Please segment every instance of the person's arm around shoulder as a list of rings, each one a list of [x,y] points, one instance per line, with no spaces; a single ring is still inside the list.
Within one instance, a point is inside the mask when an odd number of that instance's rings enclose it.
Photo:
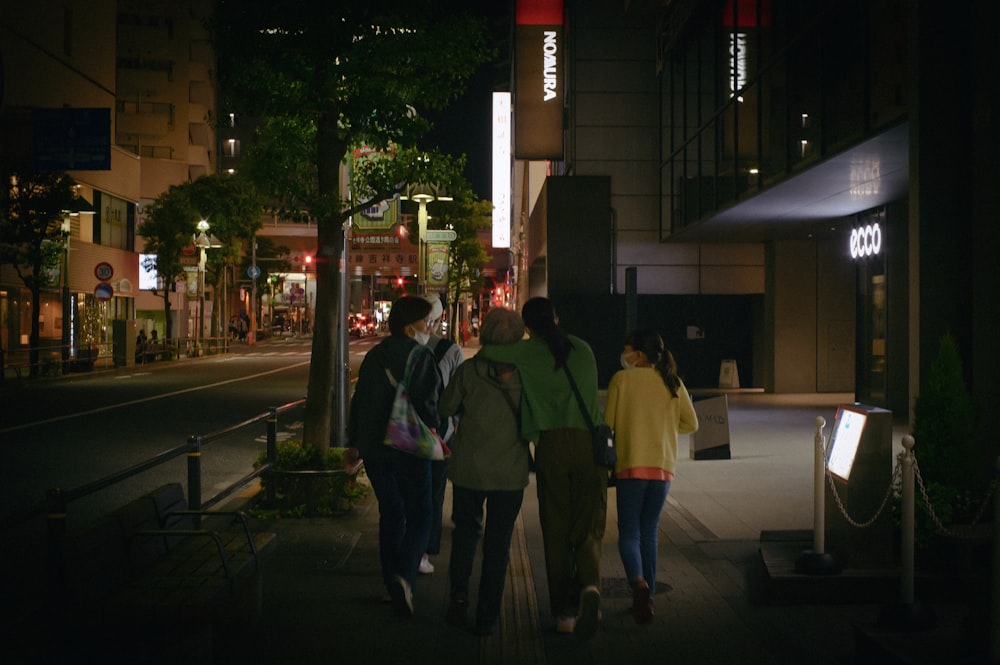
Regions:
[[[623,369],[613,375],[609,383],[604,413],[605,422],[613,429],[617,427],[615,422],[617,411],[617,406],[620,394],[620,385],[622,378]]]
[[[483,359],[493,361],[515,364],[524,359],[525,351],[530,340],[521,340],[513,344],[495,345],[484,345],[476,355],[481,355]]]
[[[678,434],[688,434],[696,432],[699,426],[698,418],[693,406],[692,400],[685,386],[682,381],[678,388],[678,399],[680,400],[679,413]]]

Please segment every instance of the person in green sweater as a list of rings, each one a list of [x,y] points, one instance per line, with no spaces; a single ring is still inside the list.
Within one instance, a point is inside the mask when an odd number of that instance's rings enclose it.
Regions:
[[[655,589],[660,516],[676,469],[678,435],[696,432],[698,421],[689,393],[678,375],[676,362],[658,334],[648,330],[635,330],[627,336],[621,356],[622,369],[610,380],[604,416],[615,432],[618,459],[615,471],[619,533],[619,553],[633,593],[633,615],[636,623],[647,623],[653,616],[652,594]]]
[[[521,314],[530,338],[509,346],[484,346],[480,352],[484,359],[516,364],[521,378],[521,434],[527,440],[535,442],[535,464],[538,501],[551,608],[558,631],[586,639],[595,634],[599,621],[601,544],[605,528],[608,471],[594,464],[590,433],[566,374],[566,367],[571,372],[594,423],[604,423],[597,399],[597,367],[592,349],[586,342],[560,330],[554,306],[548,298],[536,297],[525,302]]]

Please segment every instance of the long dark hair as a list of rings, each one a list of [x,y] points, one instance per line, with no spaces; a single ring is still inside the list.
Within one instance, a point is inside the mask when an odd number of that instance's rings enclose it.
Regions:
[[[664,343],[659,334],[651,330],[640,329],[632,331],[626,336],[625,343],[634,350],[643,352],[649,361],[661,376],[666,386],[673,397],[677,397],[680,383],[676,361],[669,350],[665,349]]]
[[[543,297],[533,297],[524,303],[521,313],[525,325],[531,332],[545,340],[555,360],[555,369],[559,369],[564,365],[573,346],[568,336],[557,326],[555,309],[551,301]]]

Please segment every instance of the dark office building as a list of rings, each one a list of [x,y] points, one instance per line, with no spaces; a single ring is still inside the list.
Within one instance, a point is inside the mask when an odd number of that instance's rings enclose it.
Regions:
[[[850,392],[861,402],[888,408],[905,421],[946,330],[957,336],[969,387],[982,414],[998,397],[998,326],[990,298],[1000,282],[996,260],[998,189],[993,179],[1000,114],[993,71],[997,63],[986,2],[931,3],[897,0],[685,0],[612,3],[582,0],[563,4],[565,100],[563,156],[546,164],[549,176],[536,180],[530,163],[518,164],[514,181],[527,183],[515,198],[530,220],[521,261],[536,293],[544,282],[551,296],[565,303],[563,319],[594,339],[599,354],[614,358],[633,301],[635,322],[663,330],[694,387],[715,387],[722,360],[736,359],[740,384],[778,393]],[[607,316],[593,317],[595,303],[606,304]],[[585,199],[588,215],[569,203]]]

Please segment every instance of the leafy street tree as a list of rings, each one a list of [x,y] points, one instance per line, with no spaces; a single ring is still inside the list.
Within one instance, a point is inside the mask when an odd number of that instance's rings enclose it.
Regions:
[[[145,239],[144,253],[155,255],[154,267],[159,278],[164,285],[162,294],[165,322],[165,336],[168,340],[173,338],[172,321],[170,314],[169,285],[185,276],[182,256],[194,256],[192,241],[198,219],[198,213],[190,200],[188,184],[171,186],[143,211],[145,220],[136,232]]]
[[[458,0],[343,0],[333,3],[262,0],[220,0],[216,32],[222,82],[231,109],[260,117],[281,117],[315,127],[315,195],[307,208],[317,221],[316,294],[313,343],[303,441],[324,450],[343,433],[342,411],[333,407],[346,401],[347,382],[339,345],[347,313],[340,311],[341,262],[345,260],[345,226],[354,212],[397,194],[409,181],[452,185],[463,161],[427,155],[411,147],[430,126],[419,110],[440,109],[455,99],[479,64],[489,58],[484,21],[470,17]],[[352,149],[367,146],[393,158],[364,160],[353,173],[354,203],[341,191],[340,168]]]
[[[31,325],[29,339],[29,376],[36,377],[39,372],[39,359],[41,288],[52,284],[51,274],[57,269],[68,236],[62,229],[63,212],[73,208],[76,197],[75,184],[67,174],[60,172],[15,172],[4,181],[0,203],[0,263],[10,264],[31,294]]]
[[[229,267],[238,264],[256,233],[262,227],[262,197],[248,179],[238,174],[234,175],[210,175],[201,177],[187,185],[192,206],[198,211],[198,220],[206,220],[210,226],[210,235],[219,240],[221,246],[208,251],[206,255],[206,283],[212,285],[214,293],[223,293],[227,286],[224,282]],[[223,307],[215,307],[211,326],[212,336],[224,334],[225,326]],[[224,297],[219,302],[224,303]]]
[[[206,281],[219,294],[225,267],[238,263],[244,251],[244,245],[261,226],[261,197],[246,179],[237,176],[221,175],[208,175],[191,182],[172,186],[152,203],[145,212],[146,220],[137,231],[145,240],[144,252],[156,255],[154,268],[167,285],[186,275],[181,256],[195,256],[197,251],[194,244],[198,221],[205,220],[210,224],[210,234],[220,241],[221,246],[206,253]],[[172,338],[169,293],[165,288],[163,295],[167,339]],[[213,321],[213,332],[218,335],[219,327],[217,319]]]

